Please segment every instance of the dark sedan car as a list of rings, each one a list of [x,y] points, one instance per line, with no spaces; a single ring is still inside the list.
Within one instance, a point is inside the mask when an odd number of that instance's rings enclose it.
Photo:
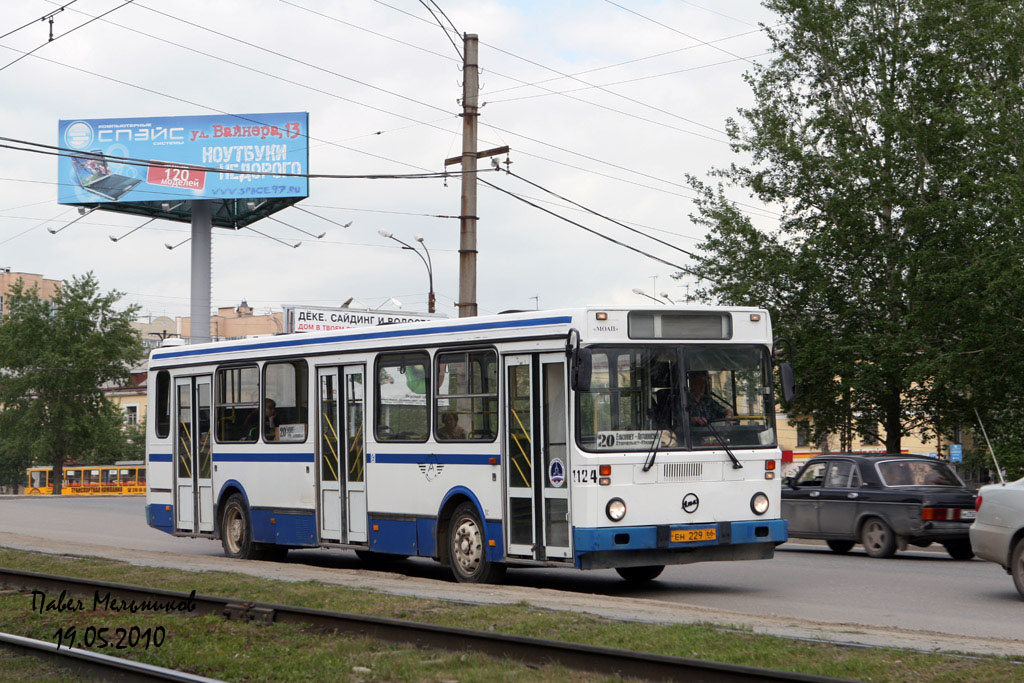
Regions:
[[[969,537],[970,524],[975,520],[974,495],[946,462],[927,457],[899,455],[875,456],[837,454],[814,457],[794,476],[784,479],[782,490],[782,515],[789,521],[789,537],[824,539],[833,551],[845,554],[859,541],[871,557],[891,557],[897,549],[904,550],[910,545],[924,547],[934,542],[942,543],[953,559],[970,559],[973,555]]]

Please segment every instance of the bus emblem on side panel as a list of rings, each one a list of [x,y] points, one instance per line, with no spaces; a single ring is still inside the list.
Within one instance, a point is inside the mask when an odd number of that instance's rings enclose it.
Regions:
[[[565,481],[565,470],[561,460],[557,458],[551,460],[549,467],[549,478],[551,485],[556,488],[562,487]]]
[[[682,510],[689,514],[695,513],[699,506],[699,499],[697,495],[693,493],[689,493],[682,499]]]
[[[438,477],[444,469],[444,465],[437,462],[436,456],[431,454],[426,457],[426,462],[418,464],[419,469],[425,476],[428,481],[432,481]]]

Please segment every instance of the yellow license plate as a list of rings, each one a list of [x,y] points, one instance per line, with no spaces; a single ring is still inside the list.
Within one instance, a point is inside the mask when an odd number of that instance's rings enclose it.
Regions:
[[[717,528],[700,528],[696,529],[671,530],[671,543],[677,543],[696,542],[716,540],[717,536]]]

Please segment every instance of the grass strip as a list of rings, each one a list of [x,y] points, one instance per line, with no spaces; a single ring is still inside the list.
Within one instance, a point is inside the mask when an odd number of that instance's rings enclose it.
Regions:
[[[61,556],[0,549],[0,566],[24,570],[266,602],[385,617],[759,667],[869,681],[1001,681],[1024,678],[1024,667],[1009,658],[987,657],[967,658],[886,648],[852,648],[742,632],[742,623],[728,630],[713,624],[652,624],[617,621],[585,614],[544,610],[524,605],[469,605],[391,595],[316,582],[287,582],[222,572],[194,572],[137,566],[102,559]],[[555,667],[534,668],[481,655],[420,649],[341,634],[326,634],[290,624],[261,625],[226,621],[219,617],[182,617],[125,615],[91,611],[89,600],[84,611],[33,612],[31,595],[0,592],[0,630],[54,642],[57,630],[75,627],[79,639],[89,629],[114,628],[165,628],[166,640],[161,647],[96,650],[225,680],[386,680],[473,681],[506,680],[525,676],[530,680],[594,680],[594,675]]]

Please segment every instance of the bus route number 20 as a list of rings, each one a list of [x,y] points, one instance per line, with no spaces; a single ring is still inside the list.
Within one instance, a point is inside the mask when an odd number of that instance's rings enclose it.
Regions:
[[[572,469],[572,479],[574,483],[583,484],[598,483],[598,470],[596,467],[592,468],[576,468]]]

